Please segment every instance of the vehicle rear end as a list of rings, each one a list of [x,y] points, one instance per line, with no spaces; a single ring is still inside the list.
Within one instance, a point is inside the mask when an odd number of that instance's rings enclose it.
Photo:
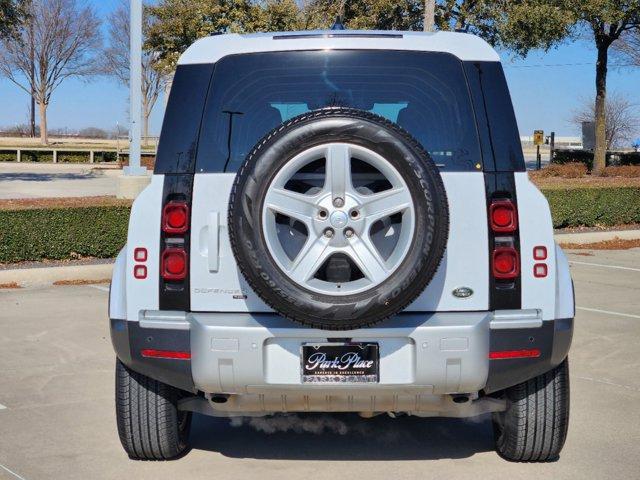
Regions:
[[[170,389],[176,426],[172,448],[141,444],[123,423],[119,432],[131,457],[168,458],[182,450],[189,411],[222,416],[307,412],[407,413],[411,415],[465,417],[493,412],[498,452],[512,460],[548,460],[561,449],[568,416],[568,382],[566,365],[574,314],[572,285],[566,259],[554,242],[548,202],[527,178],[515,118],[498,55],[478,38],[460,34],[359,33],[329,34],[325,33],[219,37],[201,40],[185,53],[178,66],[168,102],[152,181],[133,204],[127,244],[116,260],[110,300],[111,331],[121,378]],[[555,424],[532,440],[516,428],[519,414],[541,397],[557,399],[562,411],[543,412],[534,422]],[[300,274],[301,257],[320,245],[322,258]],[[400,207],[377,201],[386,198],[408,199]],[[130,389],[122,393],[121,405],[130,405]]]

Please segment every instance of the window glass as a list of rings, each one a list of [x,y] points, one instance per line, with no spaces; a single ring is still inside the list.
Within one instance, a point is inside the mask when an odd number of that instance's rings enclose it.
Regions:
[[[351,107],[375,113],[397,123],[411,133],[425,148],[442,170],[477,170],[481,160],[475,121],[462,64],[456,57],[445,53],[393,51],[335,51],[273,52],[227,56],[216,64],[200,137],[197,172],[236,171],[259,139],[283,122],[310,110],[333,106]]]

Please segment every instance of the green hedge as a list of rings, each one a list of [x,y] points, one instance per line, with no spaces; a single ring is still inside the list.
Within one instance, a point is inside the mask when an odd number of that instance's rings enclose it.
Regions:
[[[601,188],[545,189],[543,191],[549,202],[555,228],[560,228],[584,226],[590,227],[597,226],[611,226],[625,224],[640,223],[640,187],[603,187]]]
[[[129,206],[101,206],[99,207],[64,208],[29,209],[25,210],[0,210],[0,263],[10,263],[22,261],[36,261],[46,259],[58,260],[83,257],[111,258],[115,257],[126,241],[129,213]]]
[[[90,153],[81,151],[58,151],[57,159],[58,163],[89,163],[90,157]],[[23,150],[21,156],[21,162],[31,162],[40,163],[53,161],[53,156],[52,152],[42,151],[31,151]],[[115,162],[117,159],[117,152],[102,152],[96,151],[94,155],[94,162]],[[16,161],[16,152],[0,152],[0,162]]]
[[[37,261],[45,259],[59,260],[83,257],[114,258],[126,241],[129,213],[129,206],[94,206],[74,208],[48,208],[21,210],[0,210],[0,263],[10,263],[22,261]],[[594,188],[548,189],[542,190],[550,205],[555,228],[586,226],[609,226],[634,223],[640,223],[640,187],[620,187],[616,188]]]
[[[551,163],[560,164],[579,162],[583,163],[587,166],[588,170],[592,170],[593,166],[593,151],[589,150],[566,149],[558,149],[554,151],[554,155]],[[640,152],[606,152],[606,165],[640,165]]]

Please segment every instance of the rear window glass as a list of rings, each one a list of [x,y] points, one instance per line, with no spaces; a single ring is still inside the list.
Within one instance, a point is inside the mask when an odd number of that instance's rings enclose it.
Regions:
[[[480,169],[481,159],[477,132],[467,84],[461,62],[451,54],[395,51],[297,51],[248,54],[225,57],[216,64],[205,112],[198,151],[197,172],[236,171],[259,139],[282,122],[311,110],[332,106],[344,106],[373,112],[397,123],[410,132],[427,150],[441,169],[456,171]]]

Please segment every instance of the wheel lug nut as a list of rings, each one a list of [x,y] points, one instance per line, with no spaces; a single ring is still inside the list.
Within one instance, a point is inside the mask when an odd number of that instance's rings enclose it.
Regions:
[[[349,228],[346,228],[344,232],[345,237],[350,238],[354,235],[354,233],[353,229]]]
[[[334,232],[333,229],[329,228],[327,228],[324,232],[324,236],[328,238],[332,238],[334,236]]]
[[[341,197],[337,197],[333,199],[333,204],[336,208],[340,208],[344,206],[344,199],[341,198]]]

